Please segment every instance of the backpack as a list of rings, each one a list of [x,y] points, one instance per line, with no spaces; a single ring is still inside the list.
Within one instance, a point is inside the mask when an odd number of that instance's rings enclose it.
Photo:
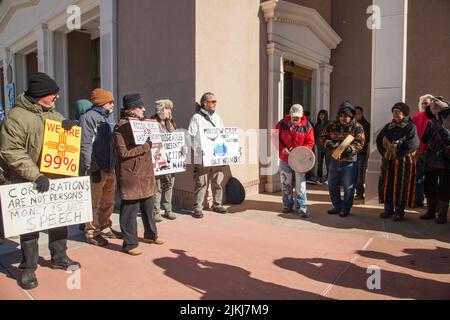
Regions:
[[[246,194],[245,189],[238,179],[231,177],[227,184],[226,185],[226,190],[227,198],[229,203],[237,205],[243,203],[245,199]]]

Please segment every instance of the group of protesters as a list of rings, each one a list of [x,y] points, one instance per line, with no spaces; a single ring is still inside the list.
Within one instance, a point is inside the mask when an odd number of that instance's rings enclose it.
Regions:
[[[390,218],[394,221],[400,221],[404,219],[406,207],[422,207],[426,196],[428,211],[419,218],[424,219],[434,219],[437,224],[446,224],[450,197],[450,104],[441,97],[426,95],[419,100],[419,113],[411,119],[409,105],[399,101],[391,108],[392,120],[384,126],[377,136],[376,141],[377,149],[382,158],[378,187],[379,202],[384,205],[384,211],[380,214],[380,218]],[[295,171],[289,164],[289,157],[292,151],[299,147],[305,147],[316,151],[317,174],[321,181],[326,181],[333,207],[327,213],[345,218],[350,215],[354,200],[365,200],[365,178],[370,150],[370,123],[364,118],[363,107],[355,107],[348,101],[344,101],[339,108],[336,121],[328,121],[328,111],[321,110],[318,115],[318,120],[315,126],[309,122],[301,105],[293,105],[288,115],[277,124],[276,128],[279,132],[280,179],[282,191],[283,213],[287,214],[295,210],[303,218],[307,218],[306,177],[305,173]],[[323,161],[326,163],[327,177],[323,177]],[[341,197],[341,187],[344,191],[344,198]]]
[[[112,92],[99,88],[92,91],[90,100],[78,100],[77,105],[77,120],[66,119],[56,110],[55,103],[59,96],[59,88],[55,80],[44,73],[36,73],[29,78],[27,91],[18,96],[15,107],[11,109],[1,126],[0,135],[0,157],[2,172],[1,176],[6,177],[2,182],[16,183],[31,182],[40,194],[49,191],[52,179],[59,179],[63,176],[40,172],[39,165],[44,139],[44,124],[47,119],[61,122],[62,129],[69,131],[78,124],[82,129],[79,175],[90,177],[91,187],[93,220],[83,225],[87,243],[98,246],[108,246],[108,239],[123,239],[123,252],[133,256],[141,255],[142,251],[139,247],[139,242],[161,245],[166,242],[158,236],[156,222],[161,220],[161,216],[171,220],[177,217],[172,211],[172,194],[174,183],[174,176],[170,174],[155,177],[152,150],[152,142],[149,137],[143,145],[136,145],[129,119],[145,120],[145,105],[140,93],[128,94],[123,97],[119,121],[114,124],[111,116],[114,112],[115,100]],[[222,204],[222,196],[223,167],[205,167],[201,164],[197,164],[194,171],[195,189],[195,203],[193,213],[194,218],[203,218],[203,205],[208,183],[208,175],[212,175],[212,184],[214,204],[212,208],[216,212],[224,214],[227,210]],[[38,244],[39,232],[20,235],[22,261],[19,267],[21,271],[20,285],[25,289],[33,289],[39,285],[35,274],[39,255]],[[58,269],[73,270],[81,268],[80,263],[71,259],[67,255],[68,227],[49,228],[49,246],[51,257],[51,268]],[[217,101],[213,93],[205,93],[201,99],[197,113],[193,116],[188,131],[194,139],[199,140],[202,128],[209,127],[223,127],[223,122],[216,112]],[[169,100],[160,100],[156,102],[154,119],[159,125],[160,133],[170,133],[177,129],[172,117],[173,102]],[[120,200],[120,232],[112,228],[111,217],[115,204],[116,184]],[[138,239],[137,216],[140,211],[144,228],[144,237]]]
[[[161,245],[166,242],[159,237],[156,223],[165,218],[173,221],[176,217],[172,210],[172,197],[175,180],[174,174],[155,175],[150,137],[144,144],[136,145],[130,119],[145,120],[146,107],[140,93],[126,94],[122,99],[119,121],[115,123],[112,118],[116,101],[112,92],[99,88],[93,90],[89,100],[77,101],[76,120],[65,119],[56,109],[55,103],[59,96],[59,88],[56,82],[44,72],[30,76],[27,91],[18,96],[15,107],[10,110],[0,129],[0,162],[3,176],[11,183],[32,182],[39,193],[49,192],[51,180],[63,177],[40,172],[39,168],[44,138],[45,119],[60,121],[63,129],[69,131],[77,125],[82,128],[79,176],[90,176],[93,220],[82,225],[88,244],[102,247],[108,245],[108,239],[123,239],[123,252],[133,256],[141,255],[140,242]],[[411,120],[409,106],[399,101],[392,108],[392,119],[377,136],[376,145],[382,157],[381,173],[379,180],[379,198],[385,210],[379,217],[402,221],[407,207],[422,206],[425,193],[429,210],[420,218],[433,219],[438,223],[446,223],[450,192],[450,129],[449,104],[439,97],[428,95],[421,98],[419,114]],[[286,215],[295,210],[303,218],[307,218],[306,172],[295,172],[288,160],[292,151],[298,147],[305,147],[316,152],[317,163],[316,178],[322,182],[327,181],[332,207],[327,213],[344,217],[349,216],[355,199],[364,199],[365,177],[370,149],[370,124],[365,120],[362,107],[355,107],[348,101],[344,101],[339,108],[336,121],[329,121],[327,110],[320,110],[315,126],[308,120],[302,106],[298,104],[292,106],[288,115],[277,123],[283,210]],[[195,183],[193,218],[203,218],[203,205],[209,181],[211,185],[213,200],[213,211],[224,214],[228,211],[223,205],[223,166],[207,167],[200,163],[194,163],[193,179]],[[216,111],[217,100],[213,92],[203,94],[189,125],[188,132],[194,143],[194,157],[202,157],[201,134],[204,128],[224,127],[224,123]],[[35,273],[39,256],[38,247],[39,231],[20,236],[22,257],[20,285],[25,289],[35,288],[38,284]],[[68,227],[49,229],[49,244],[52,268],[70,270],[82,267],[67,256]],[[172,115],[174,105],[172,100],[156,100],[153,118],[158,124],[160,133],[172,133],[178,129]],[[120,231],[113,229],[111,218],[115,205],[116,190],[120,197]],[[144,228],[144,238],[138,238],[137,216],[140,211]],[[345,189],[341,199],[341,187]]]

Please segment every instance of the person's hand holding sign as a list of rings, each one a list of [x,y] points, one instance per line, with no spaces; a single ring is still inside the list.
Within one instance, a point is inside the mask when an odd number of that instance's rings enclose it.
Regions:
[[[39,192],[37,193],[43,193],[49,191],[50,187],[50,181],[47,177],[46,175],[41,175],[34,181],[36,190]]]

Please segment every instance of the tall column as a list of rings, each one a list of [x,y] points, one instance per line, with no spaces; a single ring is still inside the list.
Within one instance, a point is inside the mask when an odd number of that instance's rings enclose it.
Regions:
[[[375,150],[376,133],[378,133],[384,125],[392,120],[391,108],[397,102],[405,100],[406,76],[407,28],[407,20],[408,0],[374,0],[374,5],[380,6],[381,14],[381,29],[376,29],[373,31],[372,76],[372,96],[371,119],[372,141],[371,149]],[[377,180],[379,175],[380,163],[380,155],[375,151],[371,154],[366,181],[366,199],[373,199],[377,197]]]
[[[100,51],[101,87],[112,92],[117,100],[117,48],[117,36],[116,38],[117,23],[116,19],[117,15],[117,9],[116,0],[100,0]]]
[[[267,127],[269,131],[274,128],[276,124],[283,116],[284,79],[283,60],[283,53],[275,47],[274,43],[267,45],[268,61],[268,120]],[[265,187],[265,191],[272,193],[280,190],[280,181],[277,172],[279,162],[278,157],[278,151],[272,148],[271,157],[270,169],[268,169],[267,180]],[[268,142],[272,146],[270,136]]]
[[[53,32],[49,30],[47,24],[42,24],[36,29],[37,41],[38,68],[38,72],[43,72],[47,73],[50,77],[54,77],[53,44],[54,41],[53,36]]]
[[[317,107],[318,107],[316,111],[318,112],[319,110],[324,109],[330,112],[330,76],[333,70],[332,66],[328,64],[321,64],[320,63],[318,72],[320,80],[319,79],[320,90],[319,94],[320,94],[318,103]]]

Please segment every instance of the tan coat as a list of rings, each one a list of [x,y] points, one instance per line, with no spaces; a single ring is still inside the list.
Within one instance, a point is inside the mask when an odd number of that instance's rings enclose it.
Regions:
[[[143,145],[135,145],[131,126],[128,119],[121,119],[116,126],[113,136],[115,146],[117,153],[117,165],[116,169],[117,179],[120,195],[122,200],[132,200],[145,199],[154,196],[157,190],[151,152],[151,146],[147,143]]]

